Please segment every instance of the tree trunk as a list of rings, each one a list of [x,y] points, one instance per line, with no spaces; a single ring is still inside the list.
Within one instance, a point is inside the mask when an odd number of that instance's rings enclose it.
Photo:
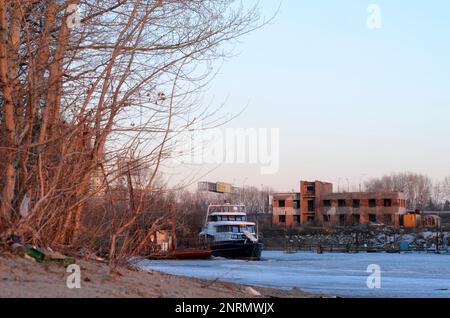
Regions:
[[[14,196],[15,182],[15,169],[14,164],[16,151],[15,136],[14,103],[13,105],[12,92],[8,75],[8,35],[7,16],[6,11],[8,7],[5,0],[0,0],[0,87],[3,99],[3,122],[2,124],[6,134],[6,146],[4,158],[5,170],[4,183],[2,191],[2,199],[0,209],[0,222],[9,222],[11,218],[11,207]]]

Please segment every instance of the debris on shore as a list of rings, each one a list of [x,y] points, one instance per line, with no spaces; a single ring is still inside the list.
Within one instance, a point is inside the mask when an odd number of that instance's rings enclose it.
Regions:
[[[391,246],[397,246],[404,242],[408,243],[409,248],[416,250],[426,250],[434,247],[438,239],[439,244],[446,247],[450,241],[450,232],[446,231],[439,233],[431,231],[417,231],[413,232],[397,231],[385,228],[383,229],[349,229],[330,231],[321,230],[316,232],[305,233],[293,231],[287,235],[278,233],[268,233],[264,237],[264,244],[270,249],[313,250],[317,249],[317,246],[328,247],[348,247],[349,249],[359,247],[378,248],[382,249]]]

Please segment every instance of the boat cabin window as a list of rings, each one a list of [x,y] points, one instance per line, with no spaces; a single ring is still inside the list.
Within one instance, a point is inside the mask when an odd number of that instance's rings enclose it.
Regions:
[[[224,226],[217,226],[216,228],[218,233],[225,233],[229,232],[236,233],[240,233],[240,227],[238,226],[230,226],[226,225]]]
[[[246,221],[246,217],[244,216],[221,216],[213,215],[215,216],[210,216],[209,220],[213,222],[220,221]]]
[[[222,233],[229,232],[229,226],[218,226],[217,225],[216,230],[218,233]]]
[[[251,233],[255,233],[255,227],[253,226],[245,226],[247,227],[243,227],[242,226],[241,231],[247,231]]]
[[[217,233],[225,233],[229,232],[234,233],[241,233],[245,231],[247,231],[251,233],[255,233],[255,227],[253,226],[232,226],[224,225],[222,226],[217,226],[216,229]]]

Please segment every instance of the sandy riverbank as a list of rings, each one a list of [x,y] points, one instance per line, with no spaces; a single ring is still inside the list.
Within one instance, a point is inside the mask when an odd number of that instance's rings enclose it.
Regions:
[[[34,298],[38,297],[93,298],[124,298],[128,297],[135,298],[157,298],[161,297],[180,298],[195,298],[199,297],[212,298],[221,298],[290,297],[300,298],[317,296],[303,292],[297,289],[289,291],[257,287],[250,287],[225,282],[211,281],[186,277],[180,277],[153,271],[138,271],[120,267],[117,274],[110,274],[110,268],[105,264],[93,261],[76,260],[81,269],[81,289],[69,289],[66,285],[66,281],[69,274],[62,265],[52,264],[40,264],[28,259],[8,254],[0,254],[0,297],[29,297]],[[262,296],[255,296],[255,290]]]

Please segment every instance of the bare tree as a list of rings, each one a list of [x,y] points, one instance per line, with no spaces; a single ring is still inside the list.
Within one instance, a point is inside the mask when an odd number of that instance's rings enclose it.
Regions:
[[[171,157],[177,134],[191,127],[199,120],[207,121],[216,115],[200,105],[197,94],[213,77],[214,61],[227,55],[223,45],[259,27],[257,6],[246,8],[241,2],[232,0],[173,0],[169,1],[119,0],[33,0],[24,1],[0,0],[0,103],[1,109],[0,154],[3,160],[0,166],[3,178],[1,184],[0,226],[4,237],[16,233],[29,241],[64,247],[74,246],[84,231],[83,222],[87,202],[97,193],[114,184],[121,174],[118,163],[120,158],[136,158],[135,165],[145,165],[148,174],[141,191],[134,191],[136,185],[130,176],[133,164],[124,172],[129,193],[134,198],[125,217],[111,233],[110,252],[114,256],[118,236],[128,235],[143,213],[147,196],[158,191],[154,186],[158,171],[165,159]],[[99,179],[97,190],[92,192],[92,180]]]
[[[263,188],[261,189],[257,187],[253,186],[248,186],[241,189],[242,195],[242,202],[246,207],[249,212],[263,213],[267,213],[269,209],[269,197],[273,191],[272,189],[268,188]]]
[[[444,198],[442,199],[450,201],[450,176],[447,176],[447,178],[446,176],[442,182],[442,187],[441,185],[442,190],[442,194]]]
[[[422,209],[427,207],[432,197],[433,185],[432,179],[424,175],[407,172],[405,173],[394,173],[390,175],[386,175],[380,178],[373,178],[367,181],[365,185],[367,191],[400,191],[405,193],[407,201],[407,206],[412,209]]]

